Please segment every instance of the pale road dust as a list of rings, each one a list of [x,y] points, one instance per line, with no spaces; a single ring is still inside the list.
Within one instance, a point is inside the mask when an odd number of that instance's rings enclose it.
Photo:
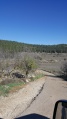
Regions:
[[[22,116],[34,113],[41,115],[43,115],[45,117],[53,119],[52,118],[54,106],[56,101],[60,99],[67,99],[67,82],[62,80],[59,78],[58,78],[51,74],[46,72],[43,73],[45,73],[45,77],[44,77],[40,79],[30,83],[22,89],[12,95],[8,95],[10,96],[3,98],[5,97],[1,97],[0,100],[0,117],[6,119],[10,119],[17,118],[19,116],[21,117]],[[33,98],[33,102],[32,100]]]
[[[20,115],[18,116],[20,117],[31,114],[35,113],[33,114],[38,114],[44,116],[44,119],[47,119],[45,117],[52,119],[53,115],[54,106],[56,101],[62,99],[66,99],[67,101],[67,82],[62,80],[63,79],[58,78],[53,75],[49,73],[45,72],[45,80],[46,78],[45,82],[42,92],[41,91],[40,95],[38,95],[34,101],[32,103],[29,108],[28,108]]]

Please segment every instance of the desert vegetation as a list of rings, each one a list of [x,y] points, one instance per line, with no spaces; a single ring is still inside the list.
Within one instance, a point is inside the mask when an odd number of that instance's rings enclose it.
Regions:
[[[10,93],[11,93],[15,92],[21,88],[23,88],[24,85],[31,81],[33,81],[37,79],[44,76],[45,75],[40,74],[36,74],[35,72],[37,68],[36,59],[36,57],[34,60],[34,55],[31,56],[31,55],[24,52],[23,53],[19,53],[15,55],[13,56],[15,57],[10,58],[12,57],[8,57],[4,58],[5,57],[0,58],[1,59],[0,62],[0,95],[7,96],[9,92]]]
[[[6,95],[11,92],[14,92],[21,88],[27,83],[31,81],[33,81],[44,76],[44,74],[42,73],[36,73],[35,74],[36,70],[41,70],[50,72],[55,74],[55,75],[59,74],[63,75],[62,74],[66,77],[67,77],[67,46],[66,44],[56,45],[49,46],[43,45],[35,45],[20,43],[12,41],[8,41],[0,40],[0,95]]]

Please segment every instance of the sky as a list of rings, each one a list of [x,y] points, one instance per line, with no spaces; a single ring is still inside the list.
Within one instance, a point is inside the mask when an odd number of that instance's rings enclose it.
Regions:
[[[67,44],[67,0],[0,0],[0,39],[7,40],[17,41],[19,42],[33,44],[41,44],[45,45],[60,44]]]

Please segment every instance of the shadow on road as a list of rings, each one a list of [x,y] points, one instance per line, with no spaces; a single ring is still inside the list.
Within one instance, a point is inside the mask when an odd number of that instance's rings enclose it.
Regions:
[[[67,81],[67,76],[63,75],[58,75],[56,76],[64,80],[65,81]]]
[[[48,77],[53,77],[57,79],[59,78],[60,80],[67,81],[67,77],[66,77],[63,75],[44,75]]]
[[[26,115],[21,117],[15,118],[18,119],[48,119],[50,118],[37,114],[28,114],[30,115]]]

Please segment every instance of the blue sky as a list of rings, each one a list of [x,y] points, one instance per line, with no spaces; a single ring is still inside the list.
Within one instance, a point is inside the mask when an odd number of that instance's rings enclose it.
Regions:
[[[34,44],[58,44],[62,43],[67,44],[67,0],[0,0],[0,39],[10,40],[15,41],[27,43]]]

